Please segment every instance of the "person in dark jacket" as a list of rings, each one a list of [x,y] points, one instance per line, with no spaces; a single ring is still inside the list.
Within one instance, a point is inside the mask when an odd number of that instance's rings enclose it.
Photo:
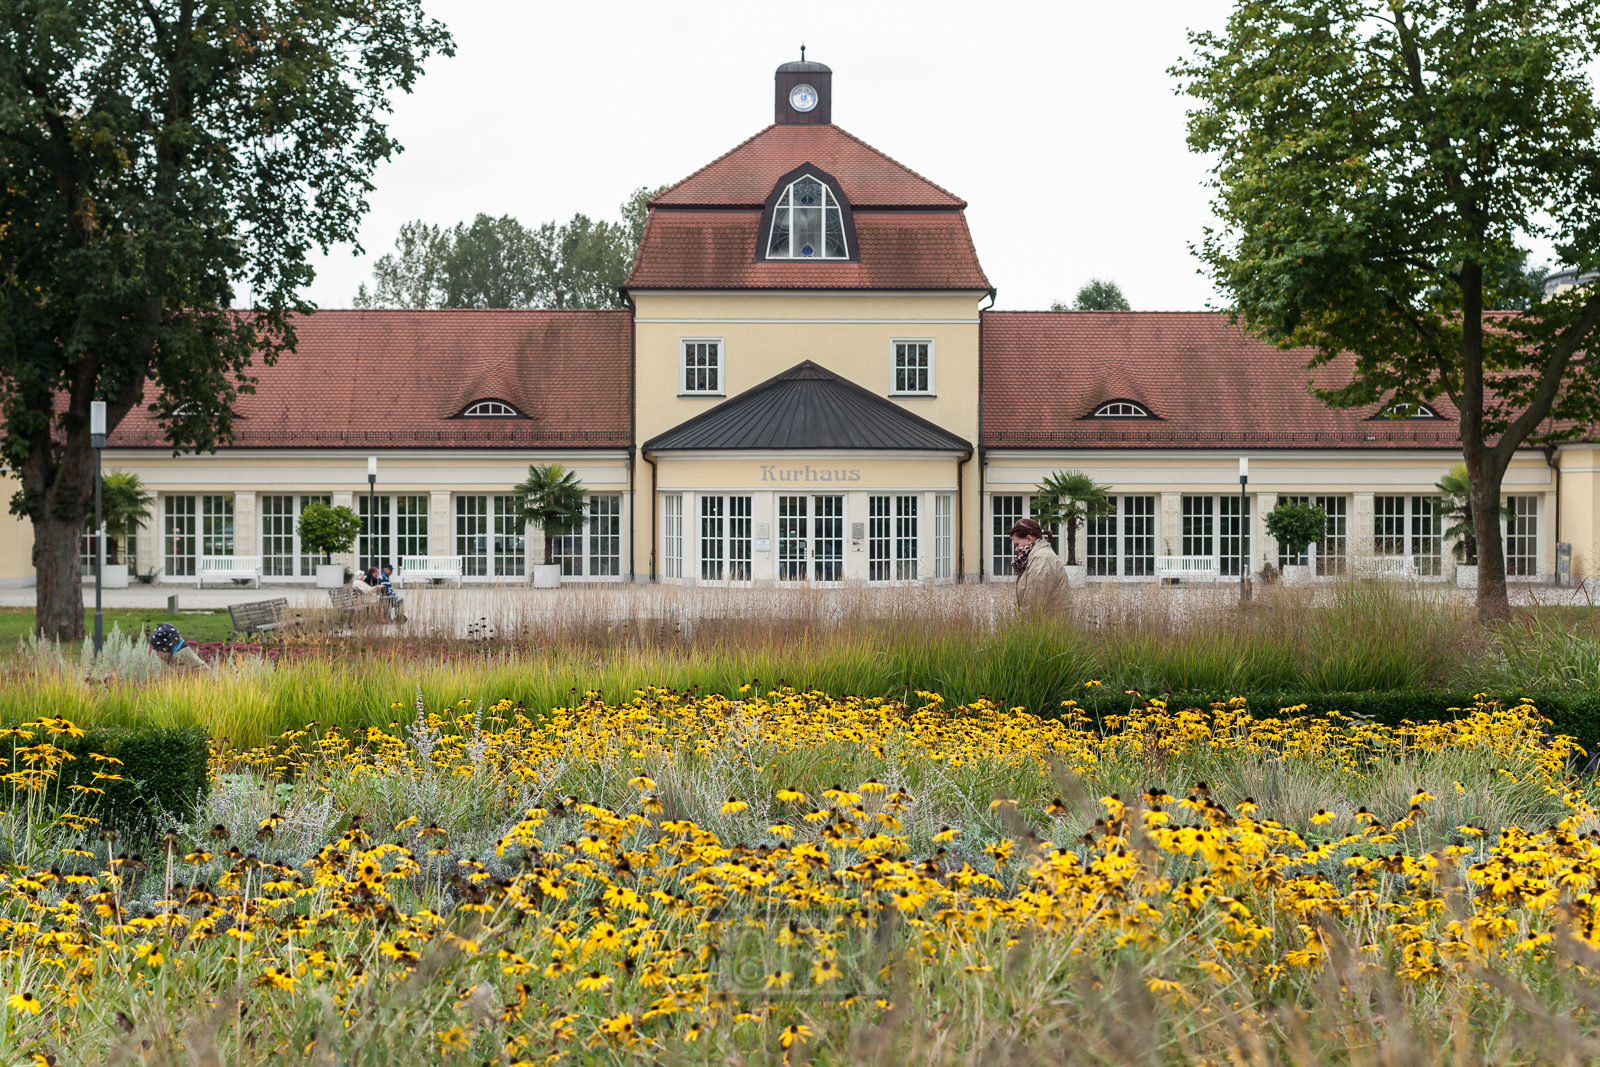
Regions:
[[[394,566],[387,563],[383,565],[380,577],[380,595],[384,597],[390,608],[391,615],[397,622],[404,622],[405,618],[403,610],[404,597],[395,591],[393,585]]]
[[[187,643],[172,623],[160,623],[152,632],[149,639],[149,647],[168,666],[178,670],[210,670],[210,668]]]

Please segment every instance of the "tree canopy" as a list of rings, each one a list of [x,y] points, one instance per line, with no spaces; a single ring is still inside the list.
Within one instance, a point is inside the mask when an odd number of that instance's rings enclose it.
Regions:
[[[1479,611],[1490,616],[1506,610],[1503,546],[1497,522],[1503,476],[1519,446],[1581,433],[1600,410],[1594,375],[1583,358],[1600,312],[1600,290],[1583,286],[1549,298],[1535,290],[1525,266],[1528,243],[1544,238],[1567,265],[1588,271],[1600,264],[1600,118],[1588,69],[1600,44],[1600,6],[1544,0],[1254,0],[1236,5],[1224,31],[1191,33],[1194,55],[1173,68],[1197,106],[1189,114],[1189,144],[1214,159],[1214,210],[1221,224],[1208,231],[1198,251],[1244,329],[1281,347],[1310,347],[1312,367],[1352,358],[1349,380],[1314,392],[1332,407],[1354,408],[1450,398],[1458,410],[1480,559]]]
[[[81,637],[83,630],[78,540],[94,477],[87,418],[92,400],[106,400],[111,431],[138,405],[155,415],[173,449],[209,449],[230,436],[235,396],[251,388],[250,366],[294,347],[293,313],[313,310],[300,293],[313,276],[309,254],[355,239],[375,165],[400,149],[384,122],[393,91],[410,91],[429,55],[452,52],[451,36],[413,0],[353,4],[340,0],[225,0],[0,0],[0,327],[0,458],[21,481],[10,510],[34,522],[37,628],[48,636]],[[232,309],[243,290],[248,308]]]
[[[1130,305],[1117,283],[1108,279],[1092,278],[1079,289],[1071,305],[1058,301],[1052,303],[1051,310],[1114,310],[1125,311],[1130,310]]]
[[[618,290],[631,268],[647,216],[647,200],[662,190],[640,187],[620,207],[620,222],[595,221],[580,213],[559,227],[553,220],[529,229],[511,216],[495,218],[480,213],[473,221],[446,228],[419,220],[403,224],[393,252],[381,256],[374,265],[372,288],[362,285],[353,302],[356,307],[451,308],[599,308],[621,306]]]

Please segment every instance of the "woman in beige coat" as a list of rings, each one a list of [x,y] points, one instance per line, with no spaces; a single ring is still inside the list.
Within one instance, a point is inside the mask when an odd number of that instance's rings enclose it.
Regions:
[[[1019,612],[1029,615],[1058,614],[1064,607],[1067,584],[1067,577],[1060,559],[1050,546],[1048,536],[1038,522],[1029,517],[1017,522],[1010,530],[1010,536],[1015,548],[1012,570],[1016,578],[1016,601]]]

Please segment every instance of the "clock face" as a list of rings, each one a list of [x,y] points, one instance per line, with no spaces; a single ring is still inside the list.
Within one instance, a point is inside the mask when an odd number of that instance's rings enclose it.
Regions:
[[[818,104],[818,95],[816,90],[808,84],[801,84],[793,88],[789,95],[789,101],[794,110],[804,113],[813,109]]]

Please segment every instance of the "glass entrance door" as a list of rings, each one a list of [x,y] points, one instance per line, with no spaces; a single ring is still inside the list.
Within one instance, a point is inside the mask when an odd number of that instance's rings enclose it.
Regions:
[[[778,576],[781,581],[838,581],[843,579],[844,557],[844,497],[840,495],[779,495],[778,500]]]

